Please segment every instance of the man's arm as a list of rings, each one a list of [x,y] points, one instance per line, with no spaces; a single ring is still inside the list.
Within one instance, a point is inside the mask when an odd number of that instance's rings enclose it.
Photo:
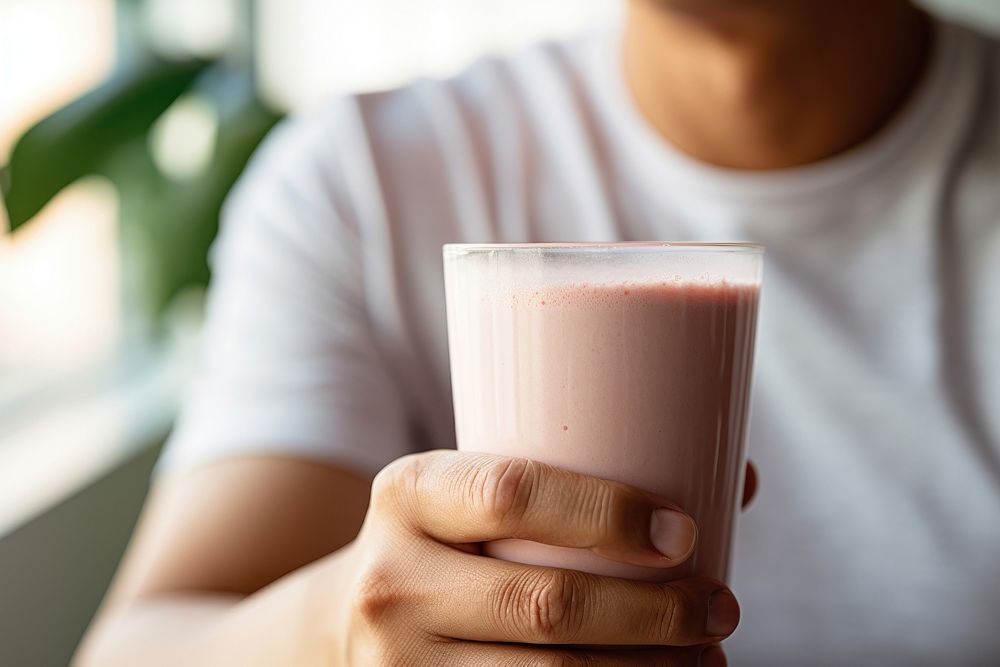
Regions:
[[[356,537],[368,504],[371,481],[342,469],[294,459],[247,457],[207,465],[187,473],[165,478],[156,484],[113,587],[75,660],[79,666],[192,664],[195,654],[203,664],[267,663],[266,655],[294,655],[299,631],[310,617],[276,626],[272,620],[284,610],[290,615],[310,609],[317,594],[306,571],[290,577],[285,576],[343,547]],[[280,579],[279,585],[263,590]]]
[[[683,563],[695,550],[694,520],[655,495],[614,482],[576,474],[531,461],[442,450],[404,457],[384,469],[372,484],[372,501],[361,531],[349,546],[321,559],[356,533],[368,483],[337,470],[288,461],[249,459],[207,467],[165,483],[155,495],[103,614],[81,650],[78,665],[299,665],[456,664],[487,667],[510,664],[583,664],[606,667],[653,665],[675,667],[725,664],[717,643],[733,632],[740,616],[737,601],[723,583],[696,576],[659,585],[483,558],[474,544],[515,537],[569,548],[586,548],[626,564],[672,569]],[[667,524],[653,520],[663,511],[675,514]]]

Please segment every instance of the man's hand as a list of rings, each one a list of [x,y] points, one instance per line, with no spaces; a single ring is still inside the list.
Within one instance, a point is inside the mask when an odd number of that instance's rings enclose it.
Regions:
[[[716,644],[734,631],[740,617],[736,600],[723,584],[702,578],[652,584],[499,561],[480,556],[479,543],[514,537],[559,546],[589,549],[600,556],[636,565],[669,568],[684,562],[694,549],[696,531],[692,519],[656,496],[621,484],[570,473],[546,465],[517,459],[452,452],[436,452],[406,457],[389,466],[375,480],[371,506],[360,536],[323,576],[336,582],[340,606],[328,640],[335,665],[725,665],[725,658]],[[748,473],[748,500],[753,484]]]

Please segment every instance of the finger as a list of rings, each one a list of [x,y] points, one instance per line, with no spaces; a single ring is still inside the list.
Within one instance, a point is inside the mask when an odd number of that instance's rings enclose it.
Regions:
[[[460,544],[512,538],[565,547],[586,548],[605,558],[648,567],[674,567],[689,558],[694,549],[697,531],[694,521],[664,499],[626,485],[565,471],[548,465],[522,459],[448,451],[416,455],[401,459],[384,470],[375,481],[373,506],[388,499],[402,505],[414,526],[439,541]]]
[[[743,500],[742,503],[743,510],[747,509],[752,502],[757,493],[759,480],[756,468],[752,462],[747,463]]]
[[[522,646],[455,642],[443,650],[442,664],[482,667],[566,667],[578,665],[588,667],[726,667],[725,656],[717,646],[676,649],[635,649],[631,650],[599,649],[542,649]]]
[[[423,630],[444,637],[484,642],[506,642],[539,645],[689,646],[717,642],[733,633],[739,621],[739,606],[732,594],[721,584],[705,578],[689,578],[668,583],[647,583],[558,569],[522,565],[480,557],[441,547],[442,553],[434,559],[437,571],[448,573],[446,577],[432,577],[420,601],[429,623]]]

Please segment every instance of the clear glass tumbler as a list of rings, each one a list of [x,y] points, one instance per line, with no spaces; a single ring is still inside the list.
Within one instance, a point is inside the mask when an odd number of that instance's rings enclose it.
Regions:
[[[682,567],[665,570],[616,563],[586,551],[507,539],[486,545],[487,554],[510,561],[566,568],[635,579],[661,581],[700,573],[726,582],[736,517],[743,492],[749,400],[764,249],[749,244],[576,243],[508,245],[448,245],[444,249],[451,369],[459,450],[530,458],[576,472],[622,482],[662,495],[695,517],[699,531],[696,554]]]

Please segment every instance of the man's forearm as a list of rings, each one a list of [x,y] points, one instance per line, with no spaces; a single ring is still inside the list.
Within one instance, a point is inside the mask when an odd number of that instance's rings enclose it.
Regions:
[[[305,655],[307,642],[302,641],[323,614],[317,614],[317,592],[314,578],[306,568],[247,598],[213,594],[191,594],[154,596],[139,600],[105,615],[91,631],[73,662],[76,667],[112,667],[198,665],[248,665],[309,664],[314,656]]]
[[[191,595],[147,599],[138,601],[100,620],[79,650],[74,663],[78,667],[114,667],[139,664],[156,666],[165,665],[189,664],[208,648],[209,639],[244,600],[227,596]]]

